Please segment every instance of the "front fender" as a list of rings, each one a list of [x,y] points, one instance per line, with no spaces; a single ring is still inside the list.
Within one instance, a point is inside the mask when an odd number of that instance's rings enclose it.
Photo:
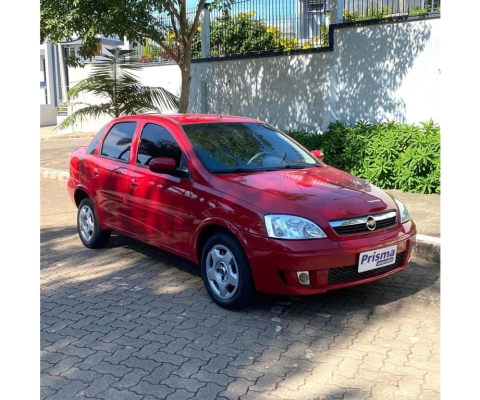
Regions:
[[[214,233],[218,231],[227,231],[233,234],[238,239],[237,235],[239,231],[236,225],[229,221],[225,219],[218,217],[209,217],[204,220],[200,223],[196,229],[193,240],[194,257],[197,264],[200,264],[201,260],[201,248],[207,237]],[[245,247],[243,242],[241,247]]]

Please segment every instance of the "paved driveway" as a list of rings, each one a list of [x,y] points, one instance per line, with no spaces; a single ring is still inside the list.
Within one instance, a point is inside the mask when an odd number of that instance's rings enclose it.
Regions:
[[[342,399],[440,399],[440,266],[416,258],[407,271],[373,284],[308,298],[262,296],[254,307],[238,312],[226,311],[213,304],[203,287],[198,268],[190,262],[125,237],[113,235],[108,249],[90,250],[84,248],[77,236],[75,224],[76,212],[67,195],[65,182],[42,179],[41,188],[41,398],[62,400],[83,398],[106,399]]]

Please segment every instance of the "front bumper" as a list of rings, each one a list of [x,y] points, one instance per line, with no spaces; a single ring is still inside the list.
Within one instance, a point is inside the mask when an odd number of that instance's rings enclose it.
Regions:
[[[408,265],[416,239],[416,228],[413,222],[402,224],[401,229],[368,237],[361,237],[338,241],[328,239],[308,240],[278,240],[241,232],[241,239],[246,249],[256,289],[260,292],[283,295],[312,295],[371,282],[404,270]],[[358,271],[359,253],[383,248],[397,245],[397,256],[394,264],[360,273]],[[300,284],[298,280],[297,271],[309,271],[310,284],[306,286]]]

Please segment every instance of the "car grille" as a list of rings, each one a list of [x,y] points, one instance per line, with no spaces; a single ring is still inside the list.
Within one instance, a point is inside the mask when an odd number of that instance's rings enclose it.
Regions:
[[[373,232],[367,228],[367,220],[370,216],[362,216],[351,219],[332,221],[330,221],[330,225],[335,232],[339,235],[347,235],[360,233],[367,232]],[[376,214],[370,215],[375,219],[376,225],[374,231],[387,228],[396,225],[397,220],[396,211],[390,211],[390,212],[380,214]]]
[[[382,274],[389,271],[394,269],[401,265],[404,257],[404,252],[396,254],[396,258],[395,263],[384,267],[371,270],[359,273],[357,265],[330,269],[328,275],[328,285],[332,285],[349,281],[354,281]]]

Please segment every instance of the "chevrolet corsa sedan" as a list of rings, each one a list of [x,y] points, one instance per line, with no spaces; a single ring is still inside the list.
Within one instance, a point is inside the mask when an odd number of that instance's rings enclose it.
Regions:
[[[101,129],[89,146],[77,149],[71,156],[68,191],[78,209],[77,224],[80,239],[87,248],[97,248],[107,245],[112,230],[184,257],[200,265],[205,287],[215,303],[230,310],[248,306],[257,292],[294,296],[311,295],[370,282],[404,270],[408,265],[416,237],[416,227],[402,203],[370,183],[327,165],[285,134],[263,122],[242,117],[189,114],[176,115],[141,115],[121,117],[113,120]]]

